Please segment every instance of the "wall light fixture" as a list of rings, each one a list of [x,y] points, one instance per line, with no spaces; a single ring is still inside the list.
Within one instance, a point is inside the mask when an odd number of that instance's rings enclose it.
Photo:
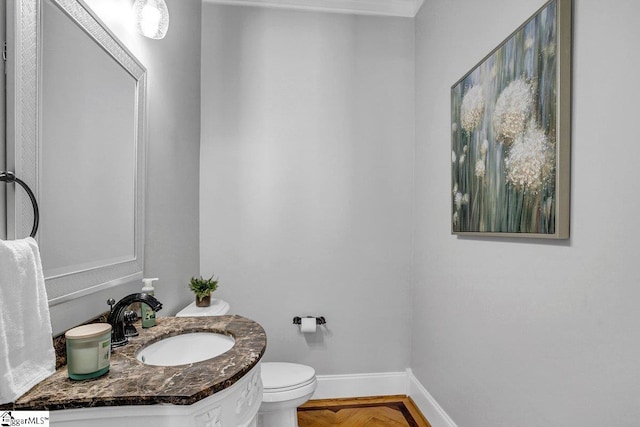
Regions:
[[[160,39],[164,38],[167,32],[169,24],[169,15],[167,6],[164,0],[135,0],[133,7],[135,18],[136,28],[139,33],[147,37],[154,39]]]

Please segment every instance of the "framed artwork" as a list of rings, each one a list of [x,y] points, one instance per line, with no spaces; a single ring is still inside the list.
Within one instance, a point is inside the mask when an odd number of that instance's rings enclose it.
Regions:
[[[570,175],[571,30],[572,0],[550,0],[503,42],[451,87],[451,120],[452,150],[451,154],[452,234],[467,235],[569,239]]]

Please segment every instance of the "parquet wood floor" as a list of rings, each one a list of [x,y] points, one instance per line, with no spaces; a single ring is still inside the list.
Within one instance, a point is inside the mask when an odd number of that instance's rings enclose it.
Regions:
[[[431,427],[410,398],[405,396],[387,396],[378,397],[347,399],[312,400],[298,408],[298,419],[299,427]]]

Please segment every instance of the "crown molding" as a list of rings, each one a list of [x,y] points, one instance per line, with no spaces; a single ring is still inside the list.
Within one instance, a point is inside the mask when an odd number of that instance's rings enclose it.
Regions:
[[[277,8],[350,14],[371,15],[403,17],[414,17],[424,1],[425,0],[202,0],[206,3],[245,6],[253,6],[271,8]]]

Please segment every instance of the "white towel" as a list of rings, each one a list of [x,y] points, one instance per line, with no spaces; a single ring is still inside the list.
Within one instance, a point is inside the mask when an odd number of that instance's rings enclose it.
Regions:
[[[55,353],[53,348],[51,322],[40,256],[37,243],[32,237],[11,241],[0,241],[0,404],[12,402],[38,383],[55,372]]]

